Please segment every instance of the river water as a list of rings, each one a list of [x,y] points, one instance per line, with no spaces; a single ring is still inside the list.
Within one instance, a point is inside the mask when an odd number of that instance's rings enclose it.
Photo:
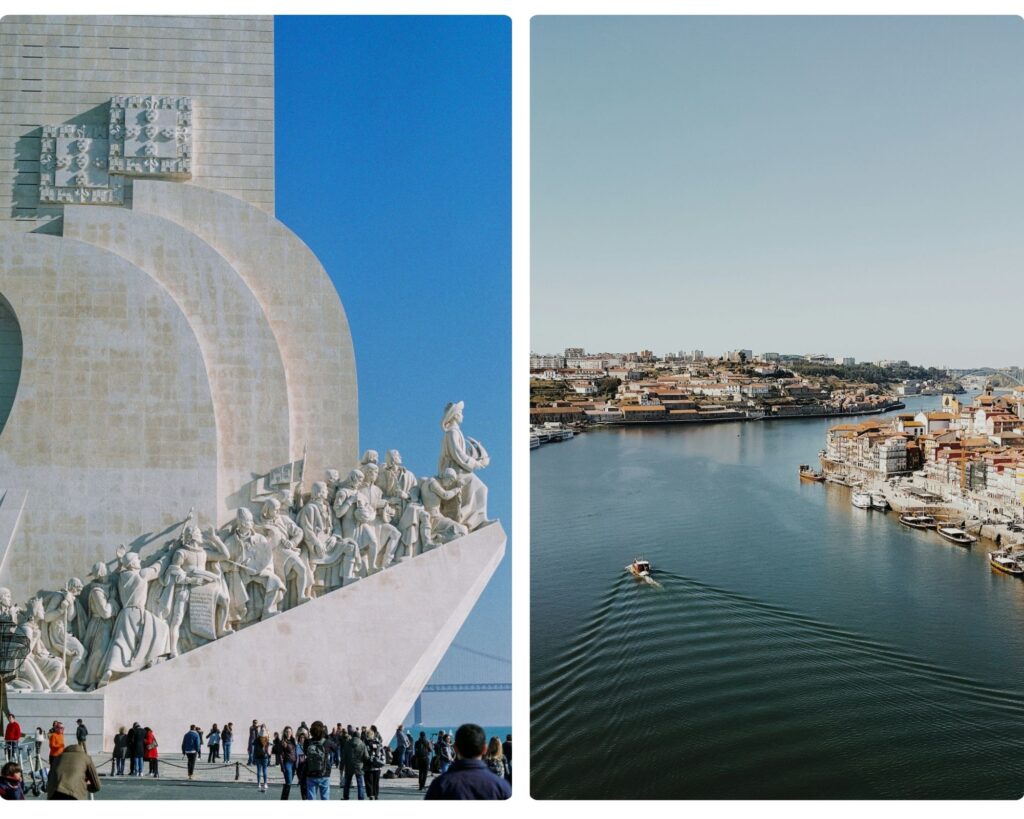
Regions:
[[[833,418],[692,426],[602,429],[531,452],[532,791],[536,798],[1019,798],[1024,791],[1024,582],[989,569],[984,541],[969,550],[899,524],[895,514],[853,508],[847,487],[799,482],[797,465],[815,462]],[[622,570],[639,553],[651,560],[661,589],[639,584]],[[936,407],[938,398],[907,398],[908,410]]]

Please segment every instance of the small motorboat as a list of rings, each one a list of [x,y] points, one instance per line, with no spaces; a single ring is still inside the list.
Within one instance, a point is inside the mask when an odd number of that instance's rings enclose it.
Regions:
[[[901,515],[899,518],[900,523],[911,528],[920,529],[930,529],[936,527],[937,521],[931,515],[910,513]]]
[[[991,567],[999,571],[1011,575],[1020,577],[1024,576],[1024,562],[1015,558],[1007,551],[988,553]]]
[[[877,510],[884,511],[888,510],[890,506],[884,494],[880,493],[872,493],[871,497],[872,501],[872,508]]]
[[[851,502],[853,506],[863,509],[872,509],[872,497],[870,493],[860,490],[852,492]]]
[[[650,577],[651,573],[651,567],[649,561],[641,558],[636,558],[631,564],[625,567],[625,570],[634,576],[640,579],[645,579]]]
[[[940,536],[954,543],[968,547],[977,541],[976,537],[957,527],[949,526],[939,526],[936,530]]]
[[[825,480],[825,476],[822,472],[813,470],[810,465],[805,464],[801,464],[799,468],[799,476],[801,480],[804,480],[816,482],[822,482]]]

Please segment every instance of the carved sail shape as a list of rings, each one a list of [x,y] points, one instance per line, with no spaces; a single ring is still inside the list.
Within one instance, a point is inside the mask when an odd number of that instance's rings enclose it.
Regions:
[[[496,522],[454,541],[192,651],[116,681],[99,691],[105,696],[104,735],[107,745],[118,728],[143,718],[158,736],[179,737],[182,720],[208,724],[233,721],[236,726],[248,725],[254,717],[276,727],[316,719],[378,725],[382,729],[402,721],[441,660],[505,553],[506,534]],[[141,715],[140,703],[159,703],[160,707]],[[317,713],[308,713],[309,701],[315,701]]]

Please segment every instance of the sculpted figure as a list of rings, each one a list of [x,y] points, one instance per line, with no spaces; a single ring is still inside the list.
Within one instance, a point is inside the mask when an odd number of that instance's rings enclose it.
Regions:
[[[0,587],[0,620],[17,623],[20,609],[13,603],[13,599],[9,589],[4,587]]]
[[[419,485],[410,488],[409,497],[398,524],[401,535],[401,542],[394,557],[393,562],[400,562],[404,556],[412,557],[429,549],[431,544],[432,530],[430,515],[422,504]]]
[[[359,465],[362,467],[372,463],[374,466],[379,466],[379,454],[377,450],[369,449],[364,452]]]
[[[67,664],[67,680],[76,680],[86,657],[86,650],[82,643],[72,634],[72,624],[78,615],[77,600],[83,589],[83,582],[77,578],[71,578],[67,583],[65,589],[50,596],[44,610],[42,638],[48,650],[55,656],[62,657]]]
[[[279,613],[278,605],[285,592],[285,583],[274,573],[273,554],[269,540],[255,529],[251,512],[245,507],[238,509],[232,534],[225,543],[230,559],[226,571],[230,600],[230,619],[235,626],[244,619],[249,598],[248,588],[251,584],[262,586],[264,600],[260,619]]]
[[[489,466],[489,456],[482,444],[474,439],[463,435],[460,425],[463,420],[464,402],[457,402],[446,405],[441,425],[444,433],[438,467],[438,474],[444,474],[445,469],[454,469],[458,477],[461,488],[459,521],[471,531],[489,522],[487,515],[487,488],[474,472]]]
[[[302,509],[299,514],[298,524],[303,532],[303,546],[309,563],[319,575],[319,579],[323,585],[330,586],[330,568],[323,568],[333,566],[341,556],[337,546],[340,539],[333,532],[333,518],[331,509],[327,502],[328,492],[325,482],[314,482],[311,488],[310,500]]]
[[[291,518],[280,513],[280,503],[274,499],[269,499],[262,505],[260,529],[269,542],[274,554],[275,573],[284,580],[285,586],[294,581],[295,599],[299,604],[312,598],[313,571],[299,547],[303,541],[303,531]]]
[[[209,532],[210,546],[205,545],[203,535],[197,526],[187,525],[182,533],[179,546],[174,551],[161,577],[164,589],[160,596],[159,615],[167,619],[169,630],[169,651],[171,658],[178,655],[181,630],[186,614],[190,612],[190,599],[193,587],[210,586],[211,604],[214,624],[200,625],[199,621],[190,621],[189,633],[211,640],[233,631],[228,622],[230,600],[225,582],[218,566],[213,572],[207,568],[207,558],[211,555],[215,558],[214,562],[230,559],[230,554],[224,544],[213,532]]]
[[[328,469],[325,474],[326,476],[326,482],[328,489],[328,504],[333,505],[336,495],[337,489],[340,483],[340,474],[338,470],[334,469]]]
[[[83,640],[87,653],[87,659],[75,681],[86,690],[96,685],[103,672],[102,666],[111,640],[116,615],[119,608],[108,581],[108,572],[106,564],[102,561],[95,564],[91,573],[93,580],[82,595],[86,600],[86,626],[83,633]]]
[[[386,502],[380,511],[380,522],[378,534],[378,550],[375,564],[377,569],[382,569],[391,565],[395,560],[396,554],[401,542],[401,534],[398,528],[392,524],[395,509]]]
[[[430,519],[431,535],[430,541],[435,544],[442,544],[468,533],[468,527],[446,515],[446,504],[462,497],[462,487],[454,469],[446,468],[439,477],[424,478],[420,484],[420,492],[423,505]]]
[[[121,609],[116,616],[108,649],[101,665],[102,673],[98,685],[105,685],[114,674],[126,674],[151,665],[169,651],[169,632],[167,624],[146,608],[149,585],[160,577],[161,571],[159,564],[142,569],[139,554],[133,552],[126,554],[123,545],[117,552],[119,567],[114,582],[116,597]]]
[[[379,523],[378,512],[385,504],[383,493],[381,489],[377,484],[379,473],[379,469],[375,463],[368,463],[363,466],[364,479],[359,489],[359,494],[367,507],[373,514],[373,518],[370,522],[375,529],[379,529]]]
[[[355,509],[356,501],[359,496],[359,491],[365,479],[364,473],[358,469],[354,469],[349,474],[347,478],[337,487],[333,510],[336,517],[340,522],[341,537],[352,538],[356,528]]]
[[[30,648],[16,679],[16,687],[34,691],[49,692],[67,692],[71,690],[67,685],[67,670],[63,658],[52,654],[46,644],[44,636],[47,627],[45,607],[41,598],[36,597],[29,601],[19,631],[28,638]]]
[[[380,471],[377,483],[381,490],[386,501],[396,508],[396,516],[400,518],[409,499],[409,493],[417,482],[415,475],[403,465],[400,453],[397,449],[387,450],[385,466]]]
[[[355,508],[355,515],[357,523],[354,537],[359,549],[359,570],[360,576],[365,577],[375,572],[379,545],[376,528],[374,524],[376,520],[376,510],[371,508],[362,496],[358,496]]]
[[[349,538],[343,538],[340,542],[341,555],[340,562],[340,584],[344,586],[359,579],[362,575],[362,561],[359,547],[355,539]]]

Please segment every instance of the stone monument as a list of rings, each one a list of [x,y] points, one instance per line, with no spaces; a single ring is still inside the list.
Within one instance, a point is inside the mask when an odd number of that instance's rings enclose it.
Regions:
[[[0,216],[0,586],[10,590],[3,608],[31,650],[10,686],[17,713],[32,723],[77,715],[108,740],[119,724],[143,719],[160,735],[176,737],[189,722],[223,722],[241,702],[258,709],[261,720],[281,725],[311,716],[388,726],[403,720],[504,554],[505,534],[486,514],[487,490],[477,473],[490,463],[484,445],[462,434],[462,402],[444,408],[438,472],[417,477],[390,448],[382,467],[374,449],[359,460],[355,363],[347,319],[334,286],[314,255],[273,213],[273,20],[260,17],[5,17],[0,23],[0,42],[12,59],[4,83],[17,100],[0,108],[0,188],[7,200]],[[296,699],[264,684],[284,666],[297,681],[331,680],[306,702],[317,714],[296,713]],[[399,603],[425,614],[380,644],[377,614]]]

